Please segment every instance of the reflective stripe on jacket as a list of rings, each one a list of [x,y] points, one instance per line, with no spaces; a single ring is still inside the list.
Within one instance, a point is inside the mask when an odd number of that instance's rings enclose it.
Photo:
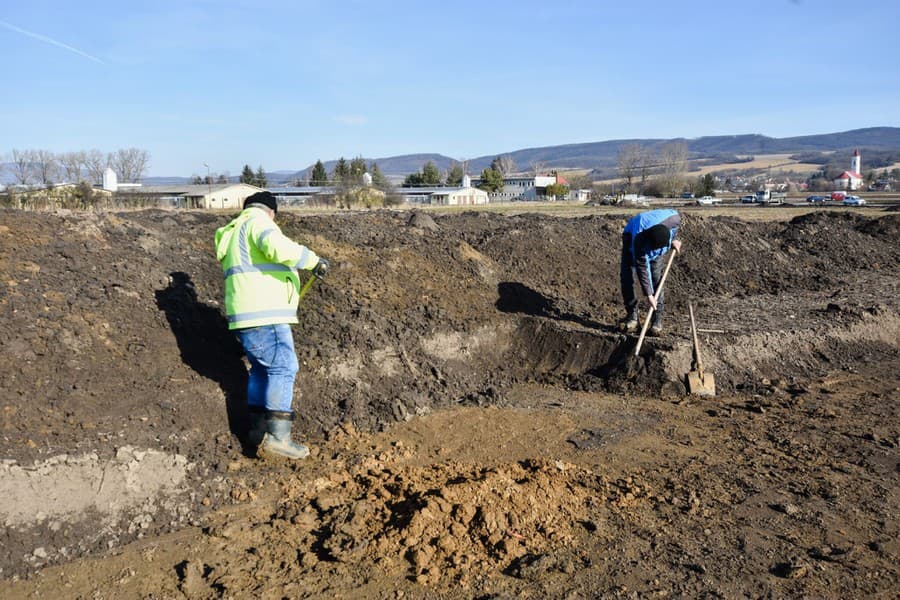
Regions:
[[[215,236],[216,255],[224,270],[226,316],[230,330],[273,324],[290,324],[299,322],[296,314],[299,298],[300,280],[297,269],[313,269],[320,259],[312,250],[289,239],[261,208],[249,207],[227,225],[217,230]]]

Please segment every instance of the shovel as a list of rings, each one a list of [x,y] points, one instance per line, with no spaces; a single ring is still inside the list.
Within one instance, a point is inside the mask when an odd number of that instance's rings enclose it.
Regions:
[[[314,282],[318,278],[314,274],[310,274],[310,276],[307,280],[302,287],[299,292],[298,303],[304,297]]]
[[[654,310],[651,306],[647,314],[634,351],[634,356],[638,356],[644,339],[650,324]],[[660,280],[658,288],[654,295],[654,299],[658,299],[663,287],[666,278],[675,256],[678,251],[674,247],[666,266],[666,267]]]
[[[688,393],[704,396],[715,396],[715,383],[713,374],[703,372],[702,362],[700,353],[696,328],[692,304],[689,302],[689,309],[694,352],[694,360],[693,369],[686,375]]]

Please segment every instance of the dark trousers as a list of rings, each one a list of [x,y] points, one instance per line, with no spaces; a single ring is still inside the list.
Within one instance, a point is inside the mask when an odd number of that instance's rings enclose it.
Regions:
[[[629,316],[637,316],[638,301],[634,289],[635,280],[633,262],[629,245],[623,244],[620,266],[620,280],[622,296],[626,311]],[[654,290],[658,290],[664,267],[664,261],[666,254],[650,262],[651,272],[651,278]],[[654,313],[652,325],[662,325],[661,315],[664,307],[664,289],[657,299],[657,308]]]

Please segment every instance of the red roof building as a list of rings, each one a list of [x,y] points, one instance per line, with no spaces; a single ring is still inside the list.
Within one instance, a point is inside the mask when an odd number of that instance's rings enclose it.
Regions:
[[[858,148],[854,152],[851,163],[851,170],[842,172],[840,176],[833,180],[833,185],[836,190],[849,190],[851,191],[859,189],[863,183],[863,177],[861,173],[861,158]]]

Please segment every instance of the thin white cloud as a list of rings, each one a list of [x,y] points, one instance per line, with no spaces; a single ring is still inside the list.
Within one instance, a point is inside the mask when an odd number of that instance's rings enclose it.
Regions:
[[[338,122],[345,125],[350,126],[358,126],[365,125],[368,121],[367,117],[360,115],[340,115],[333,118]]]
[[[102,60],[78,49],[43,35],[28,31],[20,28],[4,21],[0,20],[0,25],[18,33],[61,48],[101,64],[106,64]]]

